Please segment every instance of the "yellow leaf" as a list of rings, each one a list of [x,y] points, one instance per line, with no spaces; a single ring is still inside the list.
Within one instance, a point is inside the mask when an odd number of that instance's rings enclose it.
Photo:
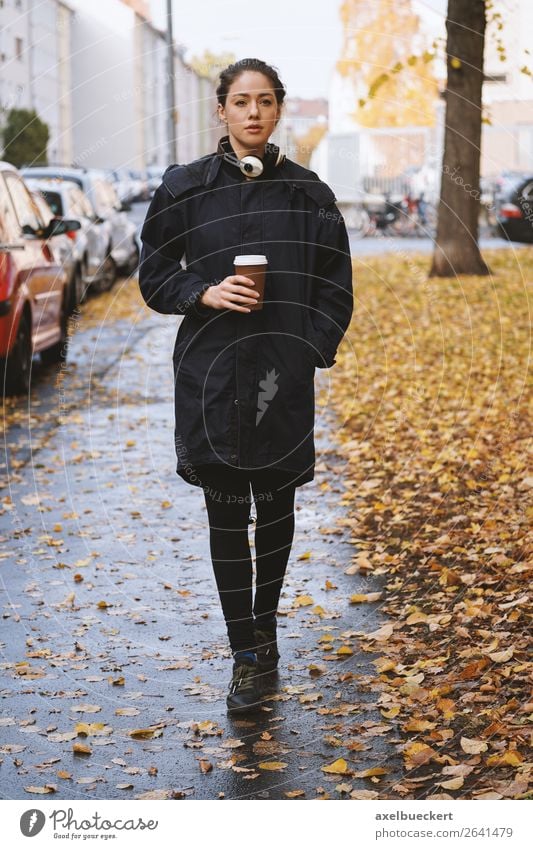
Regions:
[[[102,609],[106,609],[111,606],[104,600],[102,600],[97,603],[97,608]]]
[[[442,698],[436,702],[436,706],[438,710],[442,712],[444,718],[447,719],[453,718],[455,715],[455,703],[452,699]]]
[[[143,728],[139,729],[135,729],[127,733],[135,739],[149,739],[161,736],[162,732],[160,729],[154,728]]]
[[[88,745],[77,742],[72,745],[73,753],[78,754],[85,754],[89,755],[92,754],[92,749]]]
[[[435,757],[436,753],[429,745],[418,742],[414,742],[405,748],[403,753],[405,760],[407,769],[412,769],[413,767],[421,765],[430,761]]]
[[[435,728],[436,723],[427,720],[411,718],[402,726],[402,730],[406,732],[421,732],[429,730]]]
[[[278,771],[282,770],[288,766],[288,763],[283,762],[270,761],[272,762],[260,762],[257,766],[261,769],[269,771]]]
[[[396,666],[395,662],[385,657],[380,657],[372,661],[376,668],[379,673],[382,673],[395,670]]]
[[[337,649],[336,654],[339,655],[352,655],[353,653],[352,649],[348,646],[346,645],[342,645]]]
[[[213,769],[213,764],[207,760],[205,759],[200,759],[199,763],[200,769],[203,774],[205,774],[209,772]]]
[[[490,766],[503,766],[507,765],[512,766],[518,766],[523,762],[524,758],[521,753],[515,750],[509,750],[505,752],[493,754],[487,758],[487,764]]]
[[[305,796],[305,791],[300,789],[296,789],[298,790],[289,791],[285,791],[284,795],[289,798],[295,798],[303,796]]]
[[[320,666],[313,664],[308,665],[309,674],[313,677],[317,677],[327,672],[327,668],[324,666]]]
[[[297,560],[307,560],[311,558],[311,553],[310,551],[306,551],[297,557]]]
[[[357,778],[369,778],[374,776],[378,776],[386,774],[388,770],[382,767],[372,767],[374,768],[369,768],[362,771],[354,772],[353,776]]]
[[[85,736],[107,735],[112,733],[112,728],[104,723],[77,723],[75,726],[75,730],[78,735]]]
[[[351,774],[351,770],[350,772],[347,761],[343,758],[339,758],[332,763],[328,765],[321,767],[321,770],[329,774]]]
[[[361,594],[355,594],[351,595],[350,600],[350,604],[366,603],[373,602],[379,600],[382,596],[382,592],[373,592],[375,593]]]
[[[428,621],[428,615],[420,611],[415,611],[407,617],[405,621],[407,625],[422,623]]]
[[[314,604],[313,598],[309,595],[300,595],[295,599],[294,604],[295,607],[308,606]]]
[[[394,706],[387,710],[381,710],[381,714],[384,718],[391,719],[395,718],[399,713],[401,708],[398,706]]]

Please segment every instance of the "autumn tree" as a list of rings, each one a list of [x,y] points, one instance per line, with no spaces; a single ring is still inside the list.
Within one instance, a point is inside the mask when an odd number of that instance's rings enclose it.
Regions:
[[[372,3],[362,0],[343,0],[340,11],[343,28],[343,43],[340,58],[336,66],[339,74],[351,82],[354,92],[354,109],[351,116],[358,125],[368,127],[432,126],[435,122],[435,101],[438,95],[437,82],[429,66],[434,54],[421,43],[420,18],[412,9],[412,0],[376,0]]]
[[[193,70],[201,76],[206,77],[212,81],[216,81],[219,74],[225,68],[236,61],[235,55],[230,52],[216,54],[207,49],[201,55],[192,57],[189,63]]]
[[[437,232],[435,248],[430,276],[448,277],[463,273],[472,274],[485,274],[490,273],[480,253],[478,242],[478,227],[480,204],[479,180],[480,176],[480,152],[482,121],[482,93],[484,52],[486,21],[486,0],[449,0],[446,25],[447,33],[447,72],[445,133]]]

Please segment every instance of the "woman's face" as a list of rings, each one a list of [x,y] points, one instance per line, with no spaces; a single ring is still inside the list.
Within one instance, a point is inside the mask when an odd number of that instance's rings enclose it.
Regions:
[[[270,79],[258,71],[244,71],[230,86],[226,100],[225,108],[218,104],[218,111],[220,116],[228,125],[228,131],[233,147],[251,151],[262,152],[266,143],[273,132],[280,117],[281,109],[277,102]]]

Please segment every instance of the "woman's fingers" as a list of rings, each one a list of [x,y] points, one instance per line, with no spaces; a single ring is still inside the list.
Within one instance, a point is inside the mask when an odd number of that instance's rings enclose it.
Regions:
[[[251,279],[241,275],[231,275],[224,279],[218,286],[213,288],[218,290],[218,295],[219,301],[218,308],[227,309],[231,309],[242,312],[251,312],[246,306],[239,306],[239,304],[255,304],[260,295],[253,288],[255,284]]]
[[[243,300],[253,303],[258,299],[260,293],[252,292],[247,292],[243,289],[239,287],[240,288],[232,291],[232,296],[242,301]]]

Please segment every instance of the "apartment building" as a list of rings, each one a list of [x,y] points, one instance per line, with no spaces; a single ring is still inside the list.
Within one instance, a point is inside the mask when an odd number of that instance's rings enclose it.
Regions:
[[[165,33],[155,27],[150,18],[149,5],[143,0],[41,0],[38,4],[27,0],[0,0],[0,128],[10,108],[34,108],[51,131],[47,154],[50,163],[99,167],[142,169],[149,165],[164,167],[168,159],[166,91],[169,77]],[[177,99],[176,132],[178,143],[178,161],[189,161],[213,150],[220,132],[213,117],[216,108],[213,83],[193,70],[184,59],[185,48],[178,43],[174,52],[174,74]]]

